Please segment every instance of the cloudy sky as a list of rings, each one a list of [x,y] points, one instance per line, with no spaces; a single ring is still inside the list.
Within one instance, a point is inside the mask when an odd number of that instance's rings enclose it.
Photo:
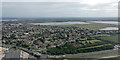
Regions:
[[[117,17],[118,15],[118,1],[120,0],[2,0],[3,4],[2,2],[2,16],[5,17],[31,17],[35,18],[36,16],[36,18],[43,17]]]

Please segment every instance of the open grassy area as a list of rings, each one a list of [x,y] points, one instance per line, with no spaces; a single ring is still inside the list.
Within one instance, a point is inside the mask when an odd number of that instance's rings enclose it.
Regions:
[[[66,25],[59,25],[57,26],[67,27],[74,26],[75,27],[79,27],[92,30],[97,30],[108,27],[118,27],[115,25],[107,24],[103,24],[97,23],[99,24],[93,23],[91,24],[78,24]]]
[[[64,58],[98,58],[110,56],[118,55],[118,50],[102,50],[104,51],[99,51],[86,53],[81,53],[72,55],[68,55]]]
[[[100,45],[91,47],[82,48],[80,49],[85,49],[96,48],[108,45],[113,45],[111,44],[102,44],[104,45]]]
[[[110,41],[111,42],[118,43],[119,42],[118,38],[119,40],[119,36],[120,34],[116,34],[118,35],[108,36],[100,37],[101,40]]]
[[[78,42],[83,44],[86,45],[86,43],[90,43],[93,44],[99,42],[99,43],[103,41],[97,40],[87,40],[85,41],[78,41]]]

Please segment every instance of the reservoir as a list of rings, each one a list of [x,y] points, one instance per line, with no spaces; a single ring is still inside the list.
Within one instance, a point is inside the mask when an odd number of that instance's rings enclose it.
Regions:
[[[100,29],[101,30],[118,30],[120,28],[114,27],[108,27]]]
[[[108,24],[118,25],[119,24],[118,21],[89,21],[92,23],[97,23]]]
[[[83,22],[49,22],[47,23],[32,23],[30,24],[37,25],[65,25],[78,24],[89,24],[91,23]]]

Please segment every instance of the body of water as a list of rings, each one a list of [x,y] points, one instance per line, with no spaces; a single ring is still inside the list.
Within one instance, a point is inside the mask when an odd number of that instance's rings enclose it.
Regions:
[[[89,24],[91,23],[83,22],[51,22],[49,23],[32,23],[30,24],[37,25],[64,25],[77,24]]]
[[[107,24],[111,24],[118,25],[119,24],[118,21],[89,21],[92,23],[100,23]]]
[[[114,27],[108,27],[104,28],[99,30],[118,30],[120,28]]]

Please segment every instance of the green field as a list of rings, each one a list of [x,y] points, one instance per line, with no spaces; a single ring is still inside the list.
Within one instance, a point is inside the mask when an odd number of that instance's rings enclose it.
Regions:
[[[72,26],[76,27],[79,27],[92,30],[97,30],[108,27],[118,27],[115,25],[107,24],[103,24],[97,23],[99,24],[93,23],[91,24],[78,24],[66,25],[59,25],[57,26],[67,27],[71,27],[69,26],[74,27]]]
[[[70,55],[69,57],[69,55],[66,57],[64,58],[98,58],[110,56],[114,56],[118,54],[117,50],[102,50],[104,51],[99,51],[86,53],[81,53],[74,55]],[[105,59],[101,59],[99,60],[103,60]],[[116,58],[115,56],[114,58]]]
[[[118,43],[119,40],[118,39],[120,34],[116,34],[118,35],[108,36],[104,37],[100,37],[101,40],[110,41],[111,42]]]
[[[91,43],[92,44],[97,43],[101,43],[103,41],[97,40],[88,40],[86,41],[78,41],[78,43],[82,43],[82,44],[86,45],[86,43]]]

